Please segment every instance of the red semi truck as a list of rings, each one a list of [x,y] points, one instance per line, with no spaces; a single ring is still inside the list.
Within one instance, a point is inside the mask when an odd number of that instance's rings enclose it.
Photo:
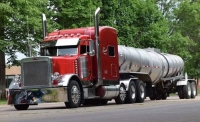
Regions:
[[[21,76],[15,76],[15,77],[9,87],[8,104],[13,105],[18,110],[24,110],[28,109],[29,105],[37,105],[38,103],[55,102],[65,102],[66,107],[73,108],[79,107],[81,105],[102,105],[107,104],[108,101],[114,99],[117,104],[143,102],[147,96],[152,100],[157,100],[166,99],[170,93],[174,93],[177,92],[180,99],[185,99],[194,98],[197,94],[197,87],[195,79],[188,79],[187,75],[183,76],[184,63],[181,57],[170,54],[162,53],[157,49],[150,48],[144,49],[135,48],[118,45],[117,40],[117,34],[116,29],[108,26],[98,26],[98,15],[100,8],[95,11],[95,27],[90,27],[61,30],[57,30],[46,35],[46,18],[43,14],[43,30],[44,40],[41,44],[41,56],[25,58],[21,60]]]

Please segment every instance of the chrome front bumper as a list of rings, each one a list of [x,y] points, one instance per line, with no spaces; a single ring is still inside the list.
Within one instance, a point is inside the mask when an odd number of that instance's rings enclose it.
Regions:
[[[40,103],[60,102],[68,102],[67,89],[67,87],[61,87],[57,88],[49,88],[31,89],[9,89],[8,94],[8,104],[10,105],[25,104],[34,105]]]

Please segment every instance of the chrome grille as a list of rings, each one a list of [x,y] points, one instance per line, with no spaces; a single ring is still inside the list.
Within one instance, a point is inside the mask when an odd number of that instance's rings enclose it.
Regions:
[[[48,61],[36,61],[32,62],[23,62],[22,69],[23,73],[22,74],[23,85],[24,87],[31,86],[31,87],[36,86],[48,86],[49,84],[49,70]]]

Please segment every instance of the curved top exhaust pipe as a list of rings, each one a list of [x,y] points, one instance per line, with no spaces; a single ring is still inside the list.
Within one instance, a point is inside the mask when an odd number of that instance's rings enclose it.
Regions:
[[[100,47],[99,32],[99,28],[98,15],[100,11],[100,8],[98,7],[95,12],[94,17],[95,32],[96,44],[96,51],[97,65],[97,81],[95,85],[95,87],[97,87],[103,84],[102,75],[101,62],[100,51]]]
[[[44,40],[47,35],[47,28],[46,19],[46,15],[44,14],[42,14],[42,20],[43,34],[43,38]]]

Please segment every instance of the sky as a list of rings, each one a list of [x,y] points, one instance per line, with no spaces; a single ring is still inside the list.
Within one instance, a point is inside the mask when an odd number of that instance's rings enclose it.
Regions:
[[[17,57],[17,60],[22,60],[20,59],[27,57],[23,54],[18,52],[16,53]],[[9,58],[9,56],[5,56],[5,60],[7,63],[7,59]]]

